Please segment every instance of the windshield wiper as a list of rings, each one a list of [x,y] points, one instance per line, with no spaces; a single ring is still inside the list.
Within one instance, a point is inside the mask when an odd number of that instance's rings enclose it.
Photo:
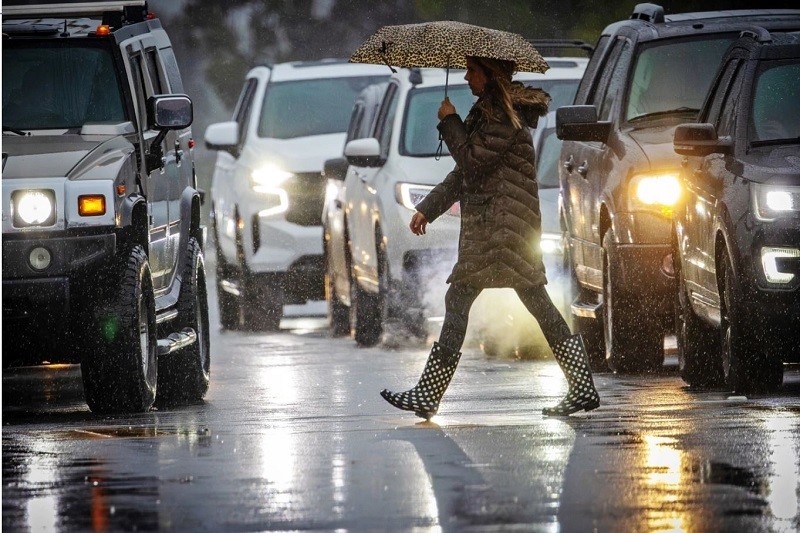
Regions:
[[[9,132],[14,133],[21,136],[29,136],[31,132],[26,132],[17,128],[7,126],[3,126],[2,132]]]
[[[687,107],[682,107],[674,109],[668,110],[649,113],[642,115],[637,116],[632,118],[627,121],[630,123],[637,122],[646,119],[651,119],[658,118],[669,115],[678,114],[689,114],[687,113],[697,114],[701,110]]]

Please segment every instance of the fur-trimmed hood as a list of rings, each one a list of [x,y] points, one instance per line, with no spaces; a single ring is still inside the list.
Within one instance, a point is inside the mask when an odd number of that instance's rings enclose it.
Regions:
[[[510,93],[513,105],[520,119],[524,123],[531,128],[536,128],[538,121],[538,117],[546,115],[551,101],[550,95],[540,88],[526,87],[520,82],[515,82],[511,84],[511,89]]]

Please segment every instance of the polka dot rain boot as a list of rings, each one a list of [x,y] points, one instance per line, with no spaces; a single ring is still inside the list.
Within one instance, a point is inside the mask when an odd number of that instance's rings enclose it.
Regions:
[[[380,394],[385,400],[398,409],[412,411],[419,417],[429,420],[437,413],[439,403],[449,384],[459,362],[461,353],[453,351],[435,341],[423,372],[417,385],[408,391],[397,393],[392,392],[386,389],[382,390]]]
[[[569,389],[565,398],[555,406],[544,408],[541,412],[546,416],[567,416],[579,411],[589,411],[597,408],[600,404],[599,395],[594,385],[586,351],[581,335],[573,335],[552,347],[553,353],[568,382]]]

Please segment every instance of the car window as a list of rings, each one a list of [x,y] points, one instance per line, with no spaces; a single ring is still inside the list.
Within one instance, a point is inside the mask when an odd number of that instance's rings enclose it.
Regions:
[[[751,120],[749,131],[750,139],[756,143],[760,143],[790,139],[795,143],[800,142],[800,62],[796,58],[790,62],[765,62],[759,68],[756,79],[752,105]]]
[[[585,102],[588,96],[589,91],[596,72],[600,66],[601,61],[610,40],[610,35],[601,36],[596,45],[592,57],[587,65],[587,68],[580,82],[574,102],[578,104]]]
[[[738,58],[732,58],[726,64],[724,70],[712,88],[710,93],[707,98],[707,102],[704,106],[704,115],[699,117],[701,122],[711,122],[716,123],[722,104],[729,89],[731,80],[741,65],[741,60]]]
[[[623,84],[628,70],[627,67],[630,61],[632,54],[632,46],[629,41],[625,40],[621,46],[621,50],[615,64],[610,69],[612,73],[603,94],[598,94],[599,107],[598,114],[598,119],[604,121],[609,120],[614,103],[618,98],[619,91]]]
[[[642,48],[635,61],[627,96],[626,120],[633,120],[645,117],[657,116],[676,111],[684,111],[699,110],[719,65],[726,50],[735,38],[736,34],[713,34],[701,39],[681,40],[677,39],[661,40]]]
[[[555,188],[559,186],[558,166],[562,141],[555,135],[555,128],[547,128],[542,133],[542,137],[539,152],[536,156],[537,180],[540,188]]]
[[[357,103],[353,108],[345,142],[346,143],[354,139],[359,138],[363,129],[364,103]]]
[[[157,57],[157,53],[155,49],[147,49],[144,55],[147,66],[147,69],[150,75],[152,87],[155,94],[165,94],[164,87],[165,83],[162,83],[161,69],[159,67],[159,62]]]
[[[121,122],[127,120],[123,97],[110,51],[103,47],[87,45],[79,46],[66,46],[60,41],[55,47],[48,44],[22,44],[6,42],[3,46],[2,57],[2,125],[23,130],[77,128],[88,122],[113,121]]]
[[[387,91],[387,96],[388,100],[384,103],[376,123],[375,136],[379,141],[381,149],[381,156],[385,158],[388,156],[391,138],[398,101],[398,89],[397,85],[391,84]]]
[[[444,97],[444,87],[430,87],[421,89],[414,89],[409,92],[404,115],[399,152],[403,155],[422,157],[435,156],[439,145],[438,118],[437,113]],[[476,100],[467,85],[461,85],[448,88],[448,97],[460,115],[465,117]],[[442,154],[448,154],[447,147],[443,143]]]
[[[258,126],[258,136],[263,137],[285,139],[307,136],[346,132],[353,104],[357,96],[366,86],[385,80],[385,76],[361,76],[293,81],[273,82],[268,85],[264,98]]]
[[[257,79],[253,78],[249,78],[244,85],[234,112],[234,119],[238,125],[238,135],[240,147],[244,142],[246,134],[255,93],[258,85]]]

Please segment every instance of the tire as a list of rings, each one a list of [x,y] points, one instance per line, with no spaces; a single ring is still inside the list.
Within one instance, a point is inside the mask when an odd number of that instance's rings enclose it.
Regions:
[[[187,328],[193,329],[197,336],[197,342],[177,352],[169,354],[159,360],[157,398],[159,404],[174,405],[200,402],[208,389],[210,378],[210,343],[207,294],[204,264],[202,250],[197,240],[191,237],[186,252],[186,259],[178,302],[178,315],[176,326],[178,331]]]
[[[221,327],[224,329],[234,331],[242,328],[241,308],[238,297],[224,290],[222,282],[224,280],[230,279],[231,268],[226,264],[225,260],[220,251],[218,242],[217,240],[216,253],[216,282],[219,314]]]
[[[742,295],[735,277],[730,257],[725,252],[722,257],[724,270],[721,343],[722,367],[727,388],[735,392],[771,392],[781,387],[783,376],[783,367],[781,357],[769,349],[772,343],[757,341],[753,338],[755,332],[748,326],[747,313]]]
[[[284,296],[282,285],[275,281],[267,281],[256,276],[244,274],[244,279],[239,283],[242,290],[242,298],[244,306],[242,314],[244,328],[251,331],[277,332],[280,328],[280,323],[283,313]]]
[[[619,281],[615,279],[611,265],[615,263],[613,231],[609,229],[603,237],[603,255],[604,259],[603,274],[603,324],[606,359],[610,368],[615,372],[628,373],[654,372],[663,366],[664,356],[662,323],[647,314],[647,306],[633,299],[620,296],[619,289]]]
[[[241,328],[242,319],[241,316],[241,310],[238,298],[224,290],[223,285],[223,280],[230,280],[234,271],[224,258],[224,256],[221,251],[219,232],[215,218],[214,223],[215,251],[215,263],[216,283],[220,326],[226,330],[237,330]]]
[[[325,242],[325,262],[326,268],[324,281],[325,285],[325,295],[327,303],[327,316],[329,328],[331,335],[335,337],[342,337],[350,334],[350,312],[349,307],[341,303],[332,280],[332,267],[329,262],[330,256],[327,244]]]
[[[135,246],[118,266],[112,276],[112,282],[116,282],[116,287],[96,315],[96,324],[100,337],[94,350],[87,351],[81,363],[82,376],[86,401],[92,411],[98,413],[144,412],[150,409],[156,397],[157,379],[157,340],[155,302],[151,274],[148,259],[142,246]]]
[[[376,345],[379,341],[383,332],[383,326],[386,316],[386,298],[388,294],[388,271],[385,244],[379,232],[376,235],[376,252],[378,268],[378,278],[379,292],[375,294],[369,293],[362,289],[357,282],[354,275],[351,276],[351,305],[350,310],[351,326],[354,338],[359,347],[368,347]]]
[[[685,280],[678,256],[674,255],[675,259],[677,285],[675,293],[675,326],[678,348],[679,370],[682,378],[688,385],[698,388],[712,388],[722,385],[724,380],[720,356],[719,334],[716,329],[706,324],[696,316],[690,302]]]

